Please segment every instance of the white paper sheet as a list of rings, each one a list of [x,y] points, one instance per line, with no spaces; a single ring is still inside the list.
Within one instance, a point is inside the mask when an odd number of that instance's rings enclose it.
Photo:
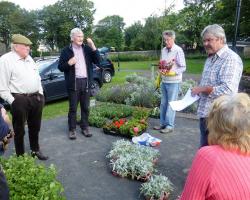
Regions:
[[[180,111],[184,109],[192,104],[200,98],[198,95],[192,96],[191,94],[191,90],[190,87],[182,100],[173,101],[169,102],[170,105],[172,109],[176,111]]]

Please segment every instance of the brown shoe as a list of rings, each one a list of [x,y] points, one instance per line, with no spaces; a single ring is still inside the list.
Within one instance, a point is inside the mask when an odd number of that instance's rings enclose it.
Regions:
[[[40,160],[47,160],[50,158],[47,156],[43,155],[41,151],[35,151],[37,152],[33,151],[32,150],[31,155],[32,157],[36,157]]]
[[[69,139],[73,140],[76,139],[76,131],[74,130],[70,131],[69,132]]]
[[[89,129],[84,129],[83,131],[82,129],[82,134],[86,137],[91,137],[92,135],[89,131]]]
[[[160,125],[162,126],[154,126],[153,129],[156,130],[161,130],[165,128],[167,126]]]

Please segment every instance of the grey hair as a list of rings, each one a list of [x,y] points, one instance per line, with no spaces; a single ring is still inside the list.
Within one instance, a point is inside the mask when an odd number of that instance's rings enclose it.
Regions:
[[[168,36],[174,39],[175,39],[176,35],[175,37],[175,32],[172,30],[165,30],[162,34],[163,38],[164,36]]]
[[[226,37],[224,29],[219,25],[217,24],[212,24],[214,25],[209,25],[205,27],[201,33],[201,36],[203,39],[206,34],[211,34],[217,38],[219,38],[223,39],[224,44],[226,44]]]
[[[73,41],[74,35],[77,33],[83,33],[81,29],[79,28],[75,28],[71,30],[70,35],[71,41]]]

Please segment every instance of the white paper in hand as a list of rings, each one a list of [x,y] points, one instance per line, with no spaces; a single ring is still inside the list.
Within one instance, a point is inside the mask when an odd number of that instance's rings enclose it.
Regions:
[[[182,100],[173,101],[169,102],[170,105],[172,109],[176,111],[180,111],[186,108],[192,104],[200,98],[198,95],[192,96],[191,94],[191,90],[190,87]]]

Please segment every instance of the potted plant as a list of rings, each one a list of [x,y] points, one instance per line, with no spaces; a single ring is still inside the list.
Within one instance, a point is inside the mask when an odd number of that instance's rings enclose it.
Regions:
[[[154,168],[155,166],[154,160],[156,160],[159,156],[159,151],[155,149],[149,147],[132,144],[132,143],[127,141],[121,140],[119,140],[114,143],[113,142],[113,147],[107,156],[110,160],[110,164],[112,169],[112,173],[117,176],[126,177],[137,180],[143,181],[147,181],[152,174],[155,170]]]
[[[114,135],[121,135],[130,138],[134,136],[140,135],[144,130],[146,130],[148,124],[147,123],[144,119],[140,119],[142,120],[132,118],[129,120],[122,118],[124,119],[116,119],[111,122],[106,123],[103,127],[103,129],[104,133]]]
[[[150,178],[149,182],[143,183],[140,189],[140,193],[143,194],[146,200],[168,200],[169,198],[170,193],[173,191],[173,185],[166,176],[160,175],[154,175]]]

